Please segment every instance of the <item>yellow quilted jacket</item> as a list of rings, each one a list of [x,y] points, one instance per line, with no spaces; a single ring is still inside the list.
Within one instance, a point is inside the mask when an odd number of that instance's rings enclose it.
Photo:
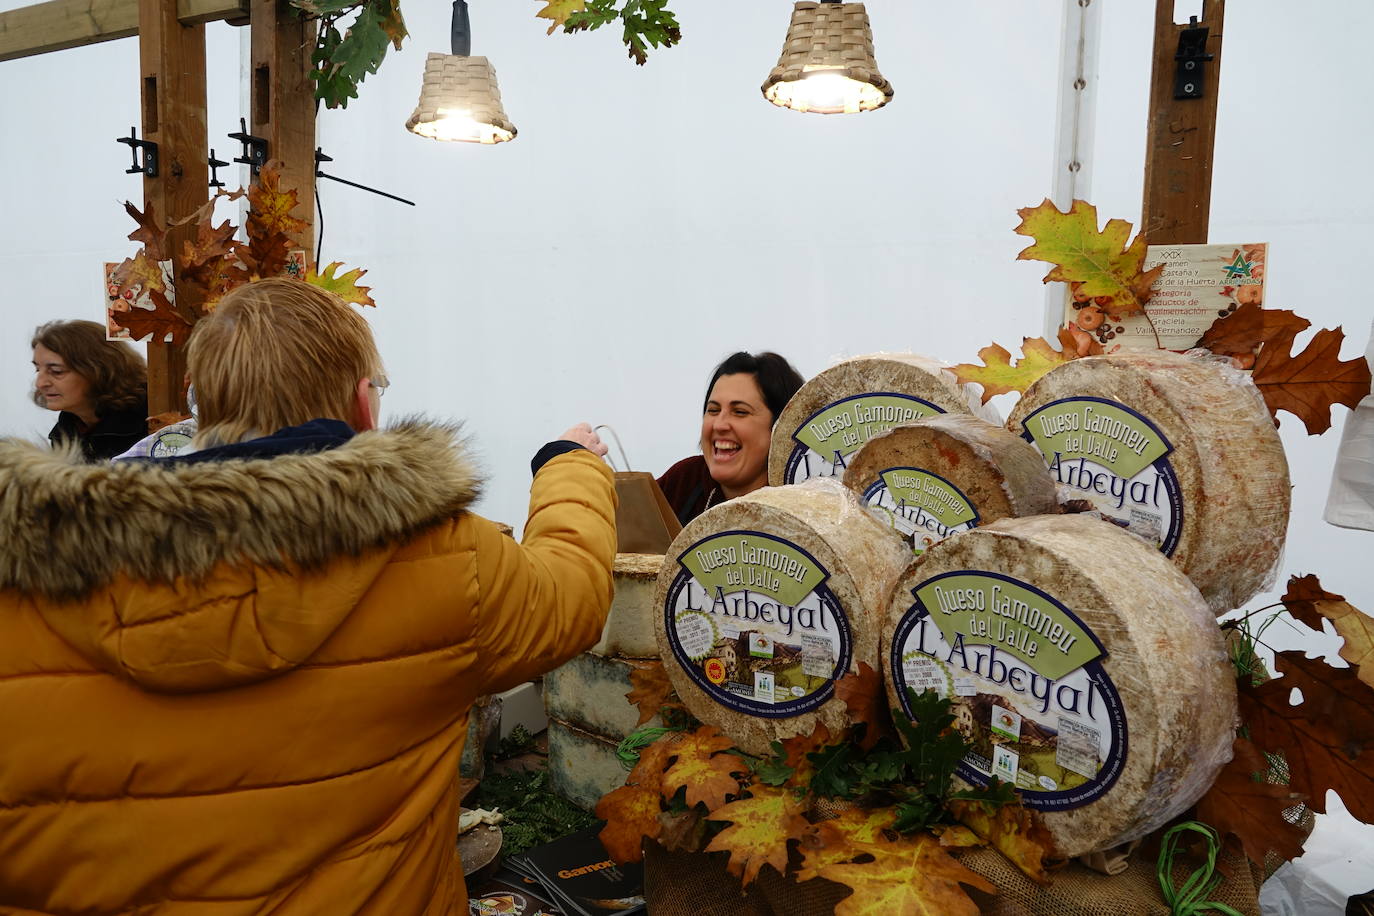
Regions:
[[[523,546],[464,509],[477,495],[479,480],[450,428],[414,424],[362,434],[330,452],[167,468],[130,463],[96,466],[25,443],[0,441],[0,912],[31,914],[466,914],[466,897],[456,853],[457,772],[472,701],[553,668],[596,640],[609,605],[615,544],[613,479],[603,463],[584,450],[555,457],[535,476]]]

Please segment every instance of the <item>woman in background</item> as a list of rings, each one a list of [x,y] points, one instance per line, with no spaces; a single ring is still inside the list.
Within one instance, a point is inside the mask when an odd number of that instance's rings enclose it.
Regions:
[[[773,424],[804,380],[785,358],[771,351],[754,354],[741,351],[733,354],[716,367],[709,383],[704,405],[700,438],[701,454],[678,461],[657,480],[680,522],[684,525],[712,506],[767,485],[767,464]]]
[[[104,326],[90,320],[52,321],[38,327],[31,342],[35,372],[33,399],[38,406],[61,412],[48,437],[55,447],[76,440],[88,461],[107,460],[126,451],[147,434],[146,366],[142,357],[127,343],[107,341]]]

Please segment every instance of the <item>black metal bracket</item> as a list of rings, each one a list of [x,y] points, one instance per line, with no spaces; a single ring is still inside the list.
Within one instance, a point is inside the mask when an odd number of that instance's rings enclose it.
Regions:
[[[240,155],[234,158],[232,162],[250,165],[252,175],[257,176],[268,157],[268,139],[252,135],[247,132],[246,122],[245,118],[240,118],[240,132],[232,132],[227,135],[230,139],[238,141],[241,145]]]
[[[1214,55],[1207,53],[1206,48],[1209,31],[1209,27],[1197,25],[1197,17],[1192,16],[1188,27],[1180,32],[1178,45],[1175,56],[1176,66],[1173,98],[1178,99],[1195,99],[1203,97],[1204,77],[1204,63],[1214,59]]]
[[[131,150],[131,167],[125,170],[126,174],[142,173],[145,177],[152,178],[157,177],[159,160],[158,155],[158,147],[157,142],[139,139],[135,128],[131,125],[129,137],[117,138],[117,142],[128,145]]]
[[[211,148],[207,162],[211,172],[209,183],[209,187],[218,188],[222,188],[226,184],[222,181],[218,180],[217,171],[218,167],[224,167],[231,164],[216,157],[215,150]]]
[[[416,206],[414,202],[390,193],[325,173],[319,169],[319,164],[325,162],[333,162],[333,158],[323,153],[322,148],[316,148],[315,153],[316,166],[315,175],[320,178],[325,178],[355,188],[379,195],[411,206]]]

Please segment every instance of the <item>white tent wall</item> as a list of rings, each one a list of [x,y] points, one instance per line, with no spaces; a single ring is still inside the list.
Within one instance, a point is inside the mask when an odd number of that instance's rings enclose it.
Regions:
[[[492,480],[479,510],[518,525],[524,518],[530,454],[577,419],[616,426],[637,468],[658,472],[695,449],[705,381],[712,366],[733,349],[777,349],[809,377],[841,355],[909,348],[958,363],[994,339],[1010,348],[1041,331],[1045,264],[1013,260],[1029,240],[1013,234],[1017,210],[1050,194],[1062,5],[1051,0],[945,4],[871,0],[878,64],[897,90],[891,106],[848,118],[801,115],[766,105],[757,90],[782,45],[789,3],[675,0],[685,41],[637,68],[623,56],[614,27],[590,35],[546,37],[534,2],[472,0],[473,50],[492,59],[518,139],[495,148],[440,144],[405,133],[427,50],[448,51],[449,3],[406,0],[410,37],[346,110],[321,112],[318,141],[334,160],[326,170],[418,201],[414,209],[323,180],[323,260],[365,267],[380,308],[369,312],[393,383],[384,412],[462,419]],[[1358,276],[1374,226],[1374,189],[1368,177],[1371,3],[1342,0],[1301,16],[1284,0],[1233,2],[1226,21],[1210,235],[1215,242],[1271,242],[1268,306],[1294,309],[1321,327],[1345,326],[1347,359],[1362,353],[1372,311]],[[41,437],[53,419],[28,401],[30,329],[50,318],[100,316],[102,263],[132,253],[122,200],[140,201],[141,186],[116,138],[138,121],[136,41],[127,40],[0,64],[0,265],[7,310],[0,364],[0,433]],[[1154,4],[1099,0],[1104,5],[1090,194],[1101,215],[1139,222]],[[1320,517],[1346,408],[1336,408],[1334,430],[1314,439],[1288,414],[1281,425],[1296,487],[1283,575],[1310,572],[1367,611],[1374,611],[1374,534],[1326,526]],[[208,27],[211,143],[227,160],[241,109],[242,31],[219,23]],[[1331,635],[1308,648],[1334,651]]]
[[[324,212],[323,260],[365,267],[380,308],[369,312],[393,381],[384,412],[462,419],[492,479],[480,511],[518,525],[524,516],[530,454],[576,419],[615,425],[636,468],[658,472],[695,449],[703,388],[711,366],[734,349],[778,349],[809,377],[841,355],[911,348],[950,362],[972,361],[980,346],[1040,333],[1044,264],[1013,260],[1029,240],[1012,233],[1018,207],[1036,204],[1050,192],[1062,4],[1048,0],[935,6],[886,0],[869,2],[879,66],[897,89],[894,103],[877,112],[844,118],[801,115],[765,104],[757,89],[780,50],[790,4],[675,1],[685,39],[638,68],[624,57],[616,30],[546,37],[537,4],[473,0],[474,51],[492,59],[518,139],[495,148],[436,143],[404,132],[427,50],[448,50],[449,3],[415,0],[404,5],[411,36],[345,111],[321,111],[319,134],[332,173],[417,200],[415,209],[323,180],[319,189]],[[1365,162],[1374,130],[1362,113],[1373,81],[1363,42],[1374,26],[1374,6],[1348,0],[1304,17],[1280,0],[1233,4],[1226,23],[1210,237],[1214,241],[1272,243],[1268,305],[1295,309],[1319,327],[1346,326],[1345,357],[1361,354],[1372,311],[1354,274],[1374,221],[1374,197]],[[53,317],[99,316],[101,263],[132,252],[122,199],[140,200],[139,178],[124,175],[128,150],[111,142],[138,121],[136,41],[127,40],[0,64],[0,257],[10,313],[0,365],[0,432],[41,436],[52,420],[26,399],[31,327]],[[1153,4],[1101,0],[1104,9],[1091,197],[1102,215],[1139,221]],[[1288,414],[1281,424],[1297,487],[1284,572],[1313,572],[1360,607],[1374,610],[1374,579],[1367,570],[1374,534],[1328,527],[1320,515],[1345,409],[1335,409],[1336,429],[1314,439]],[[240,110],[240,29],[210,25],[210,143],[227,159]]]

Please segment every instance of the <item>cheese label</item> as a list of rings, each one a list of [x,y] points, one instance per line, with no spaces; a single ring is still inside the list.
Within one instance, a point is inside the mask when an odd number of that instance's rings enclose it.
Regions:
[[[838,477],[843,475],[849,457],[873,436],[899,425],[946,412],[942,407],[913,396],[888,392],[874,392],[847,397],[825,406],[804,421],[791,437],[796,444],[786,463],[783,481],[789,485],[814,477]]]
[[[1177,475],[1169,459],[1174,448],[1157,427],[1146,418],[1120,403],[1095,397],[1077,397],[1054,401],[1025,416],[1023,436],[1040,451],[1057,483],[1065,485],[1090,501],[1097,511],[1153,545],[1168,557],[1173,555],[1182,533],[1184,509]]]
[[[913,467],[895,467],[882,470],[863,492],[863,502],[905,538],[917,555],[934,544],[955,533],[968,530],[978,525],[980,515],[965,494],[951,482],[929,471]]]
[[[996,573],[968,570],[940,574],[911,589],[915,602],[898,623],[890,648],[889,670],[906,716],[912,716],[908,688],[919,694],[929,689],[952,700],[951,713],[971,748],[956,769],[960,778],[985,787],[993,777],[1015,784],[1027,806],[1042,810],[1065,810],[1089,804],[1108,790],[1120,775],[1127,754],[1127,725],[1120,697],[1104,667],[1107,657],[1099,640],[1067,607],[1045,592],[1025,582]]]
[[[846,674],[853,651],[848,616],[826,584],[830,573],[804,549],[784,539],[756,531],[736,530],[712,534],[688,548],[676,559],[681,569],[667,592],[663,609],[666,635],[677,662],[709,697],[732,710],[757,716],[783,718],[812,711],[832,697],[835,681]]]

